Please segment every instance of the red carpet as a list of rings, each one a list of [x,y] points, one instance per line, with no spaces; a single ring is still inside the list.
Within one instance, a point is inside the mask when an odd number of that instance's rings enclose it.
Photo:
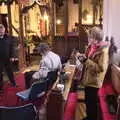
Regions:
[[[16,94],[17,92],[25,89],[24,74],[23,73],[19,74],[16,78],[16,82],[19,87],[16,88],[11,86],[9,82],[6,82],[4,86],[4,93],[2,94],[0,94],[0,106],[19,106],[27,103],[29,102],[24,102],[17,97]],[[31,102],[38,107],[39,107],[40,103],[41,103],[42,99],[35,101],[28,101]]]
[[[64,117],[64,119],[62,120],[74,120],[75,116],[76,105],[77,101],[77,97],[76,93],[73,92],[69,94],[69,96],[65,110]]]

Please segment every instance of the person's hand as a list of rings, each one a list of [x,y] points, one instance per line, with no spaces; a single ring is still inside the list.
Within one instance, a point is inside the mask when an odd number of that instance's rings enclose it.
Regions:
[[[77,58],[80,57],[84,57],[86,55],[81,53],[77,52],[79,53],[75,53],[77,54],[75,55]]]
[[[14,62],[14,58],[10,58],[10,61],[13,62]]]
[[[77,58],[81,61],[79,62],[85,62],[87,59],[88,58],[84,55],[80,56]]]
[[[81,53],[77,52],[75,56],[78,58],[80,55],[81,57]]]
[[[18,60],[18,58],[12,58],[14,57],[10,58],[10,61],[13,62]]]
[[[13,62],[18,60],[18,58],[10,58],[10,61]]]
[[[14,58],[14,61],[18,61],[18,58]]]

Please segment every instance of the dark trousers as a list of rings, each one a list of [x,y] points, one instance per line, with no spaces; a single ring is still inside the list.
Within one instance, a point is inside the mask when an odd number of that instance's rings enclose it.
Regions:
[[[0,89],[2,89],[3,85],[3,71],[5,70],[6,73],[12,85],[15,86],[16,85],[13,72],[10,61],[8,62],[4,62],[0,61],[1,62],[0,65]]]
[[[99,111],[99,107],[98,103],[99,105],[98,94],[98,88],[90,87],[85,87],[85,100],[86,106],[87,110],[86,108],[87,118],[84,120],[98,120],[98,118],[99,114],[98,114],[100,110]]]
[[[57,77],[57,70],[55,71],[48,72],[48,74],[46,78],[44,78],[48,81],[47,84],[47,90],[51,85],[52,87],[52,84],[56,81]],[[25,77],[25,81],[26,89],[30,88],[32,83],[35,81],[36,81],[38,80],[33,80],[32,75],[37,71],[28,71],[30,72],[26,72],[24,75]]]

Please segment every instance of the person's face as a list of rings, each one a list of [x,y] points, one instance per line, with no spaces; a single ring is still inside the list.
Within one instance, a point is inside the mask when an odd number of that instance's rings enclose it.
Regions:
[[[0,30],[0,37],[4,36],[5,32],[5,28],[3,27],[1,27]]]

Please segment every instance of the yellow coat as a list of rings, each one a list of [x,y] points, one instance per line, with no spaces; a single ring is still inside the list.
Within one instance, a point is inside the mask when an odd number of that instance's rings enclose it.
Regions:
[[[92,56],[91,58],[88,58],[84,64],[84,69],[83,74],[82,81],[81,81],[84,86],[89,86],[99,88],[102,86],[103,82],[108,66],[108,48],[109,47],[106,46],[102,47],[97,50],[96,51]]]

